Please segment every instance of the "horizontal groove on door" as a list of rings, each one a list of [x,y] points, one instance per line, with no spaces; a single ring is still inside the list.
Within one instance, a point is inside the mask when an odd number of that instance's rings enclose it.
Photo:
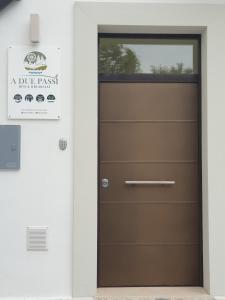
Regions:
[[[192,164],[196,164],[199,162],[196,160],[192,160],[174,161],[175,160],[167,161],[156,161],[158,160],[151,161],[147,160],[137,161],[134,160],[130,161],[120,160],[116,161],[110,160],[111,161],[106,161],[102,160],[104,161],[100,161],[100,163],[105,164],[121,164],[119,163],[126,164],[159,164]]]
[[[100,120],[100,123],[189,123],[198,122],[198,120]]]
[[[100,245],[104,247],[111,246],[148,246],[152,247],[157,246],[188,246],[199,245],[199,243],[185,243],[179,242],[181,243],[176,242],[158,243],[146,243],[128,242],[114,242],[110,243],[111,242],[107,243],[100,243]]]
[[[116,201],[100,201],[100,204],[127,204],[131,203],[136,204],[197,204],[200,202],[196,201],[151,201],[153,200],[145,201],[131,201],[127,200],[123,201],[118,201],[114,200]]]

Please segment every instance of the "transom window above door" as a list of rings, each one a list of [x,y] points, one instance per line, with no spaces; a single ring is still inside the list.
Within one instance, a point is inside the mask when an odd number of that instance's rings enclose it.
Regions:
[[[199,49],[199,40],[196,38],[189,38],[188,36],[183,38],[176,38],[172,37],[166,38],[150,37],[134,37],[134,35],[125,37],[109,36],[103,36],[105,35],[99,37],[99,75],[122,74],[150,74],[173,75],[194,75],[199,73],[199,61],[198,57]]]

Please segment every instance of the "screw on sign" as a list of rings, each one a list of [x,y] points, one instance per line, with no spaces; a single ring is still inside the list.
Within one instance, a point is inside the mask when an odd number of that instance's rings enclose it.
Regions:
[[[39,102],[44,102],[45,99],[43,95],[40,94],[36,96],[36,101]]]

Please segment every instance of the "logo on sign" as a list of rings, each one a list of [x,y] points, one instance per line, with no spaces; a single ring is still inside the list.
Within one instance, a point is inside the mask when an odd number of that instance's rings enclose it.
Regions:
[[[47,69],[46,58],[46,57],[43,53],[36,51],[31,51],[33,52],[29,52],[25,57],[24,62],[25,69],[29,71],[43,71]]]

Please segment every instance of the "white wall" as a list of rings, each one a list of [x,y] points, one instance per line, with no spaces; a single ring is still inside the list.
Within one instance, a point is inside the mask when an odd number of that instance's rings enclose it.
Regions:
[[[0,124],[21,124],[22,130],[21,170],[14,172],[0,171],[0,297],[50,296],[65,297],[72,295],[72,241],[73,181],[73,148],[74,138],[73,123],[74,93],[73,89],[74,79],[73,57],[77,46],[73,44],[74,10],[73,0],[22,0],[12,4],[0,13]],[[225,6],[205,6],[194,6],[189,9],[173,8],[160,9],[156,7],[148,12],[144,9],[139,11],[140,24],[169,25],[185,25],[208,26],[205,59],[208,68],[204,75],[207,88],[203,94],[208,101],[208,110],[205,106],[205,112],[208,117],[208,122],[205,126],[208,131],[208,153],[204,154],[209,160],[208,168],[209,174],[209,228],[210,282],[213,295],[225,296],[225,240],[223,236],[225,203],[224,199],[225,191],[224,179],[225,169],[225,140],[223,136],[225,104],[224,76],[225,64]],[[29,44],[29,13],[39,13],[41,18],[41,44],[61,46],[63,59],[62,70],[62,119],[58,121],[7,121],[7,48],[11,45]],[[74,259],[74,268],[79,271],[82,265],[86,267],[84,277],[74,278],[74,282],[81,283],[80,294],[91,287],[88,281],[92,276],[91,290],[96,283],[94,266],[95,246],[91,247],[96,237],[90,234],[96,231],[89,219],[96,220],[96,207],[92,197],[85,199],[88,193],[87,188],[83,198],[75,199],[75,207],[87,212],[84,216],[78,212],[79,220],[75,222],[86,228],[77,229],[78,240],[84,240],[79,233],[85,233],[86,241],[78,247],[75,240],[75,254],[77,249],[79,260]],[[26,252],[26,226],[45,225],[49,226],[49,252]],[[83,7],[85,17],[90,26],[76,29],[80,34],[80,42],[85,44],[87,30],[91,31],[93,44],[97,44],[94,36],[96,21],[90,20]],[[85,89],[89,98],[82,98],[78,101],[89,100],[95,114],[95,105],[91,91],[97,92],[95,80],[91,88]],[[133,14],[124,14],[122,24],[129,24],[133,19],[138,25],[137,12],[134,5]],[[61,136],[68,139],[68,149],[62,153],[58,148],[58,140]],[[112,10],[111,19],[102,18],[102,24],[114,24],[117,19]],[[87,59],[83,65],[81,60],[79,66],[82,71],[82,80],[87,69]],[[90,55],[89,60],[92,66],[92,73],[96,70],[96,55],[92,61]],[[88,117],[95,123],[96,117],[89,111]],[[90,123],[81,131],[86,134],[92,124]],[[76,174],[83,180],[85,174],[77,170]],[[93,187],[97,183],[95,177],[90,186]],[[90,77],[96,78],[97,74],[88,73]],[[82,116],[76,113],[82,125]],[[77,107],[87,109],[78,102]],[[94,135],[90,143],[96,144]],[[177,11],[176,20],[172,14]],[[90,260],[93,267],[88,269]],[[92,132],[97,132],[94,124]],[[220,3],[225,1],[208,1]],[[94,210],[85,209],[92,206]],[[80,290],[75,285],[74,290]],[[84,139],[81,134],[80,141]],[[91,53],[90,47],[87,54]],[[95,56],[96,49],[92,52]],[[93,15],[99,14],[93,11]],[[207,146],[207,140],[203,147]]]
[[[0,13],[0,124],[22,124],[22,135],[21,170],[14,172],[0,171],[0,297],[13,296],[71,296],[72,290],[72,225],[73,189],[72,162],[73,140],[72,136],[73,110],[73,78],[72,74],[73,68],[73,0],[22,0],[12,4]],[[29,44],[29,17],[30,13],[39,13],[41,20],[41,43],[58,46],[62,48],[63,63],[61,67],[62,88],[61,92],[62,116],[61,121],[7,121],[7,48],[11,45],[18,45]],[[26,229],[27,225],[49,225],[49,252],[26,252]],[[68,139],[68,147],[66,151],[59,151],[58,146],[58,140],[61,136]]]

